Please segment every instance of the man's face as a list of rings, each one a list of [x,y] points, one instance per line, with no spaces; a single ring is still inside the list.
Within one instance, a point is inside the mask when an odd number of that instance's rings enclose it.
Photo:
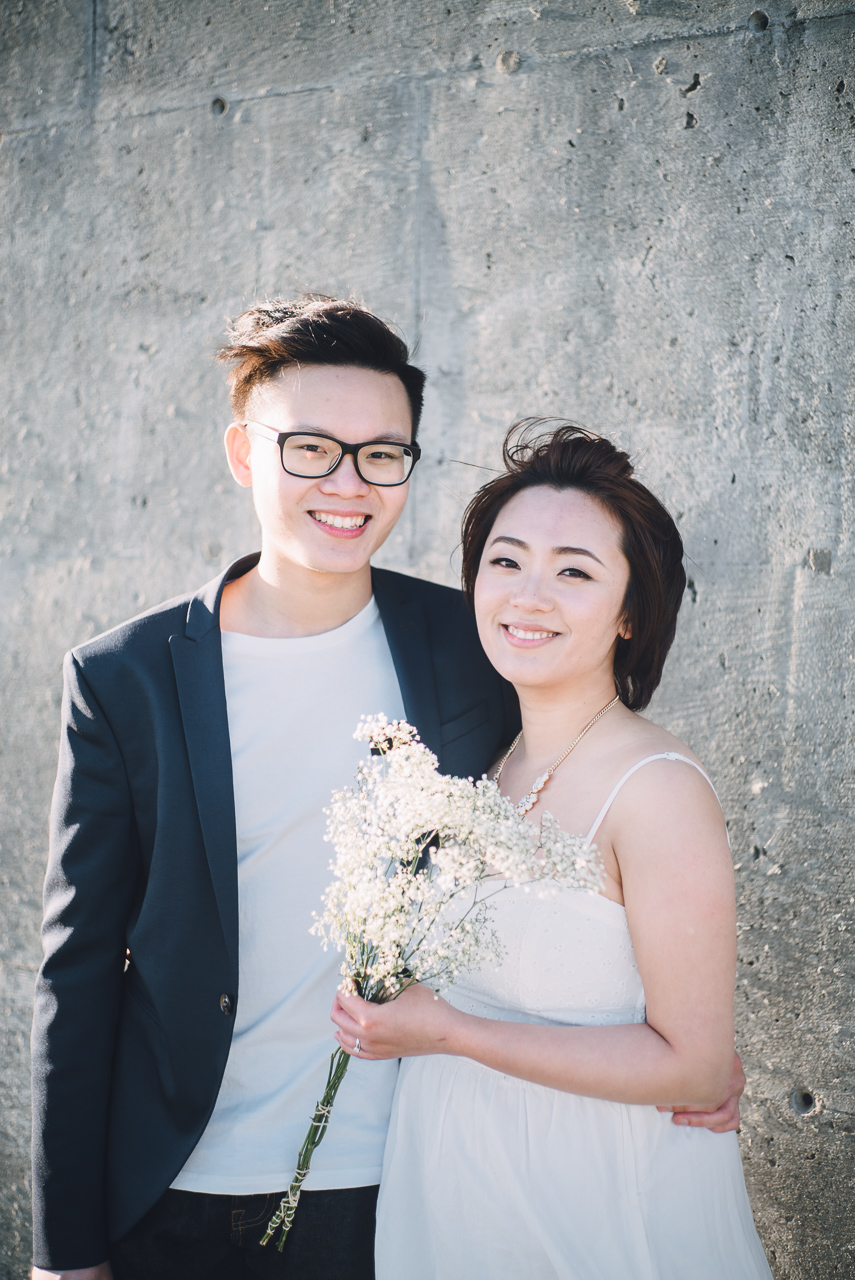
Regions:
[[[278,445],[233,426],[227,431],[226,446],[232,471],[239,483],[252,485],[254,505],[262,528],[264,553],[318,572],[344,574],[359,572],[388,537],[406,502],[409,486],[377,487],[363,481],[356,472],[352,456],[346,454],[331,475],[317,479],[298,478],[283,471]],[[412,434],[411,406],[403,385],[396,376],[352,367],[312,366],[283,372],[253,392],[245,413],[246,420],[259,422],[280,432],[296,431],[328,435],[347,443],[387,440],[409,445]]]

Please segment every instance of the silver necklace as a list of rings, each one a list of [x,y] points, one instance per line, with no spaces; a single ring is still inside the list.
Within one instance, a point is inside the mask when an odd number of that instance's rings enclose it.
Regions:
[[[521,817],[528,813],[538,801],[539,795],[555,771],[568,756],[597,721],[603,716],[621,699],[618,694],[594,716],[548,770],[536,779],[531,789],[515,806]],[[522,737],[521,730],[500,762],[494,776],[494,781],[498,784],[503,769]]]

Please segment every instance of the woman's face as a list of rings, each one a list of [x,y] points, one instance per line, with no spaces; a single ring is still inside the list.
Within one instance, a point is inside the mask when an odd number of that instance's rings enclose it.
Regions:
[[[613,662],[617,637],[629,635],[621,610],[629,579],[629,565],[621,549],[621,527],[605,507],[584,492],[539,486],[523,490],[508,501],[500,511],[488,537],[474,587],[474,605],[480,637],[488,657],[499,672],[517,687],[583,684],[588,689],[601,683],[606,693],[613,688]]]

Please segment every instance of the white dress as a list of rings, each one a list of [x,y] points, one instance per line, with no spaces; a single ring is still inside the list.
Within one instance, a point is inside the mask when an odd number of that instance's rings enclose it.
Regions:
[[[736,1134],[673,1125],[670,1113],[558,1091],[506,1075],[465,1058],[439,1055],[404,1059],[393,1105],[378,1206],[376,1280],[772,1280],[746,1194]],[[458,1009],[487,1018],[555,1025],[610,1025],[644,1022],[645,998],[623,907],[601,896],[571,889],[546,898],[509,887],[494,897],[494,924],[506,950],[502,965],[468,974],[445,995]],[[621,785],[651,759],[687,759],[672,752],[642,760],[618,782],[587,837],[590,842]]]

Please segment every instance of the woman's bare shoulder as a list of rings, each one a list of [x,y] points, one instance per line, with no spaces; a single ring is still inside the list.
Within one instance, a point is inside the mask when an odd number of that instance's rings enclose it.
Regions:
[[[671,732],[636,712],[633,718],[632,735],[633,745],[640,752],[639,759],[645,756],[663,753],[671,753],[684,756],[706,771],[703,762],[691,748]]]
[[[611,849],[621,868],[621,877],[632,866],[646,866],[653,848],[663,855],[669,850],[685,865],[685,851],[689,846],[700,856],[708,857],[713,850],[729,862],[725,820],[717,795],[702,761],[682,740],[653,722],[636,715],[636,723],[622,746],[615,784],[622,782],[598,833],[598,842]],[[664,755],[685,757],[681,760],[648,758]],[[634,767],[645,760],[643,769]]]
[[[701,792],[709,792],[716,809],[718,804],[711,790],[705,765],[694,751],[674,734],[638,713],[626,717],[612,743],[611,758],[608,762],[607,772],[615,784],[626,773],[632,773],[621,790],[625,792],[624,800],[631,798],[634,804],[642,794],[653,805],[674,800],[680,795],[697,797]],[[681,756],[688,762],[648,759],[667,754]],[[625,806],[616,802],[615,815]],[[636,771],[636,766],[643,762],[645,767]]]

